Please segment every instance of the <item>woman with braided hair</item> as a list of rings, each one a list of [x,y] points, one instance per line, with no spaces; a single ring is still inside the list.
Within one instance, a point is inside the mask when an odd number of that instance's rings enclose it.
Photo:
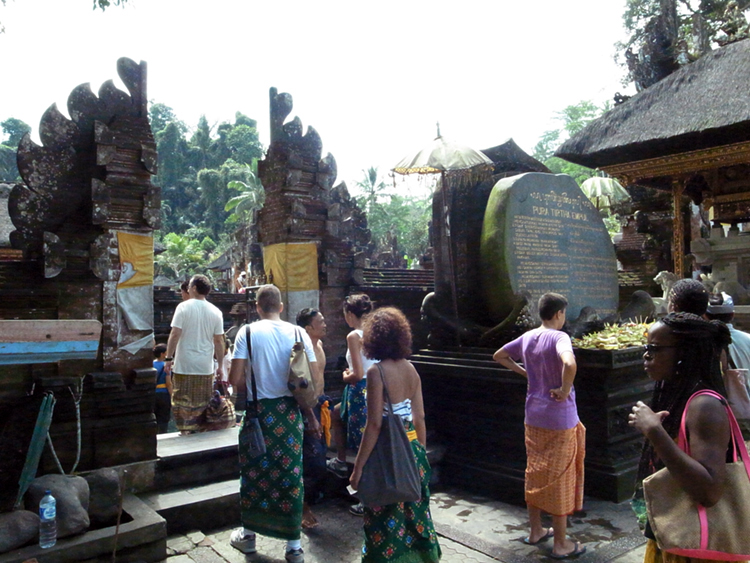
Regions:
[[[637,487],[633,505],[640,522],[645,525],[645,534],[648,539],[644,563],[700,563],[708,560],[683,557],[660,551],[648,521],[643,501],[642,480],[664,466],[692,499],[706,507],[715,505],[722,496],[725,477],[725,466],[730,437],[729,423],[723,403],[713,397],[702,395],[691,401],[686,418],[687,433],[691,454],[687,454],[679,448],[676,442],[684,409],[689,398],[697,391],[707,389],[726,396],[719,361],[721,351],[731,340],[727,326],[717,321],[707,321],[692,313],[671,313],[650,327],[644,358],[644,367],[649,376],[656,382],[650,407],[640,401],[633,407],[629,417],[629,424],[639,430],[646,438],[638,470]]]

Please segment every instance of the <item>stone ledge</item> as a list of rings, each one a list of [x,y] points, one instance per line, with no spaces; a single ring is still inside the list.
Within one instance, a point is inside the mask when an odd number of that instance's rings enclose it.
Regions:
[[[166,558],[166,520],[134,495],[126,494],[123,498],[123,513],[131,517],[132,521],[120,524],[117,540],[117,560],[121,563],[143,561],[147,563],[161,561]],[[60,539],[54,547],[47,549],[42,549],[35,545],[16,550],[0,555],[0,563],[21,563],[34,557],[39,563],[59,563],[78,562],[98,558],[102,556],[110,557],[115,546],[115,526],[89,531],[81,535]]]

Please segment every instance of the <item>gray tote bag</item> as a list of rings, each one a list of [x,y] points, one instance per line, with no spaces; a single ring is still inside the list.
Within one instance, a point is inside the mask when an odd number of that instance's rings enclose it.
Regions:
[[[250,326],[246,324],[246,341],[248,353],[248,367],[250,374],[253,401],[251,408],[248,408],[243,423],[247,429],[248,449],[248,455],[253,458],[261,456],[266,453],[266,447],[264,438],[258,417],[258,409],[257,390],[254,373],[252,367],[252,356]]]
[[[381,506],[403,502],[413,502],[421,499],[421,483],[415,457],[401,419],[393,410],[387,387],[380,364],[377,364],[383,385],[387,415],[383,419],[377,442],[370,456],[364,466],[356,495],[365,506]]]

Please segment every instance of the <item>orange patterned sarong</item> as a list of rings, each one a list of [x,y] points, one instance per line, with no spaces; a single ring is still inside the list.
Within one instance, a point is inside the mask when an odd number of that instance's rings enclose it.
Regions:
[[[525,425],[525,441],[527,456],[527,464],[525,476],[525,502],[555,516],[567,515],[582,509],[583,497],[585,446],[585,427],[579,422],[575,427],[565,430],[553,430]]]

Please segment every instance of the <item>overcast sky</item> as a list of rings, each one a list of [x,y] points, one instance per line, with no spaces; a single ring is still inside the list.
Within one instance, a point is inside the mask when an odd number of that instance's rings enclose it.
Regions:
[[[335,156],[340,176],[352,190],[366,168],[377,165],[383,173],[405,156],[416,152],[435,137],[435,123],[439,121],[443,137],[481,149],[492,147],[511,137],[529,153],[543,132],[555,127],[554,113],[581,100],[610,101],[616,91],[630,92],[619,83],[624,70],[614,63],[614,43],[626,36],[620,20],[626,0],[448,1],[382,0],[378,2],[287,0],[130,0],[125,8],[91,11],[91,0],[9,0],[6,7],[0,6],[0,20],[7,30],[0,38],[0,119],[18,117],[37,130],[42,113],[54,102],[65,114],[67,96],[76,85],[89,81],[95,93],[102,82],[112,77],[123,90],[116,73],[116,60],[122,56],[149,62],[148,99],[169,105],[191,127],[203,113],[212,124],[232,120],[237,110],[257,120],[262,143],[268,144],[268,90],[273,86],[294,96],[294,114],[320,133],[326,151]]]

